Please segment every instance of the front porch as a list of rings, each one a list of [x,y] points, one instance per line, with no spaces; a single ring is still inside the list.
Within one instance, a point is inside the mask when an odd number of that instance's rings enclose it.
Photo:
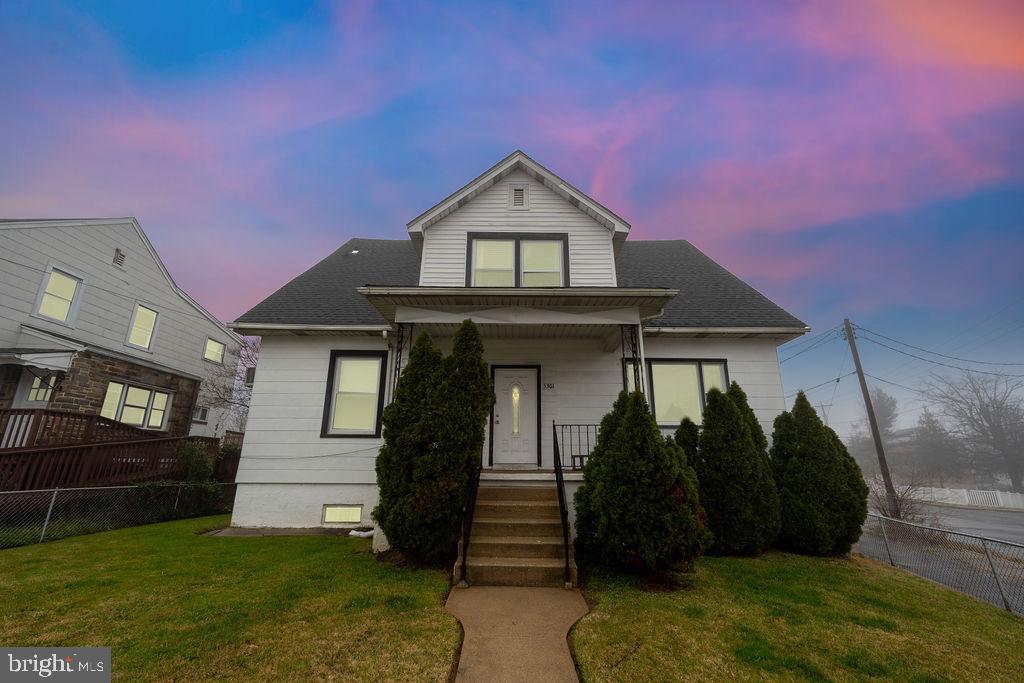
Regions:
[[[578,480],[583,464],[596,442],[598,424],[627,383],[625,359],[640,359],[641,363],[629,365],[631,384],[646,389],[642,324],[661,314],[663,306],[678,292],[668,289],[574,288],[509,288],[364,287],[359,290],[393,327],[390,337],[395,363],[392,381],[398,376],[412,340],[424,330],[447,352],[453,334],[463,319],[473,320],[484,339],[484,357],[490,366],[495,398],[482,455],[482,481],[522,484],[554,482],[555,457],[558,453],[568,481]]]

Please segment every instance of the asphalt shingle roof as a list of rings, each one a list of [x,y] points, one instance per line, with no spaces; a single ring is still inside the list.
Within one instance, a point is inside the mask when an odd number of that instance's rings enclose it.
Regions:
[[[666,306],[664,315],[651,323],[656,326],[673,327],[804,327],[803,323],[712,260],[685,240],[626,241],[616,259],[617,280],[620,287],[679,288],[679,294]],[[417,286],[419,277],[420,257],[411,240],[386,240],[357,238],[348,241],[332,254],[282,287],[239,318],[237,322],[255,324],[364,325],[385,324],[384,318],[355,289],[367,285]]]
[[[617,284],[621,287],[662,287],[678,289],[680,293],[666,305],[663,316],[651,322],[653,326],[676,327],[805,327],[805,324],[718,264],[686,240],[627,241],[616,258]]]

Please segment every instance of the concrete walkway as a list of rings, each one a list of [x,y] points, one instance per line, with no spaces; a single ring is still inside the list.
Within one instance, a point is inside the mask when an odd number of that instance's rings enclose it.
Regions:
[[[458,618],[465,632],[456,680],[468,682],[483,681],[513,682],[518,681],[579,681],[568,647],[567,636],[570,627],[589,611],[580,591],[560,588],[491,586],[475,586],[465,589],[452,588],[445,608]]]

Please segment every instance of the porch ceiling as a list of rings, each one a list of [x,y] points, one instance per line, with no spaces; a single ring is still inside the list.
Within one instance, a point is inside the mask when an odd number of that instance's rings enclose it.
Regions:
[[[514,288],[378,287],[367,286],[358,289],[388,322],[394,323],[401,313],[416,310],[437,312],[442,317],[431,322],[449,322],[454,314],[475,319],[479,315],[481,324],[533,326],[558,324],[587,326],[596,324],[605,326],[630,322],[622,318],[624,309],[633,309],[640,321],[659,316],[667,302],[679,292],[674,289],[639,288]],[[525,315],[525,311],[532,311],[534,315]]]

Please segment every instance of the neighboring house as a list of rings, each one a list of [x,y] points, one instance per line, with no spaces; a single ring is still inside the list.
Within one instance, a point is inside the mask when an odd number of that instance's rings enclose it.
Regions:
[[[239,338],[177,286],[134,217],[109,219],[27,220],[0,220],[0,409],[45,409],[98,415],[172,436],[187,435],[218,436],[224,433],[219,409],[203,404],[203,382],[225,364],[234,368]]]
[[[426,330],[447,353],[457,324],[468,317],[480,326],[497,396],[481,458],[484,481],[551,484],[556,433],[565,466],[578,465],[596,436],[596,427],[622,389],[639,385],[652,399],[653,410],[666,435],[672,433],[685,415],[700,422],[704,391],[738,380],[766,431],[785,405],[776,346],[805,333],[808,327],[684,241],[628,241],[630,224],[518,150],[407,224],[408,240],[353,239],[233,322],[235,331],[263,337],[241,460],[232,524],[240,526],[309,527],[368,523],[378,497],[374,464],[381,442],[381,411],[393,395],[396,379],[415,336]],[[580,472],[567,472],[570,489],[579,486]]]

